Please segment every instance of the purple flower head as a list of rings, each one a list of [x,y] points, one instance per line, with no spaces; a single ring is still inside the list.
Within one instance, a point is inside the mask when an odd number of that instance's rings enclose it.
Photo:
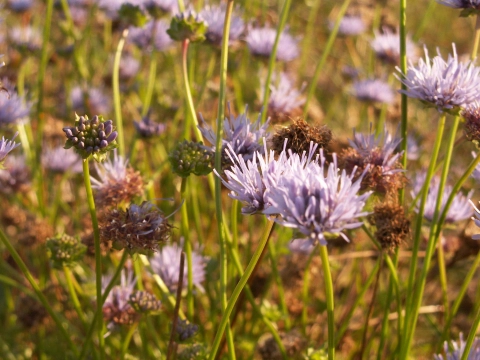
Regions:
[[[200,15],[208,24],[206,35],[206,40],[215,45],[220,46],[223,38],[223,31],[226,8],[225,3],[220,5],[207,5],[200,13]],[[245,25],[242,18],[233,14],[232,15],[229,37],[230,42],[238,40],[245,30]]]
[[[260,28],[250,28],[246,37],[247,46],[252,54],[264,57],[269,57],[272,52],[277,30],[269,27],[264,27]],[[289,62],[298,57],[299,53],[298,43],[298,39],[289,34],[287,29],[285,29],[280,36],[276,56],[276,60]]]
[[[2,139],[0,141],[0,165],[2,164],[8,154],[14,149],[19,146],[20,146],[20,143],[16,143],[14,140],[15,138],[18,134],[18,131],[12,138],[11,140],[6,139],[2,135]]]
[[[158,9],[163,12],[170,13],[174,13],[178,12],[178,0],[143,0],[143,5],[148,11],[152,13],[156,13],[157,8]]]
[[[128,39],[131,41],[142,50],[144,49],[151,50],[153,45],[157,51],[163,51],[169,48],[173,43],[173,41],[167,33],[166,31],[169,27],[169,25],[166,21],[162,20],[152,20],[146,24],[142,27],[130,27]]]
[[[109,95],[105,94],[105,90],[100,89],[95,87],[90,87],[84,92],[79,86],[75,86],[71,91],[71,95],[72,106],[74,110],[78,113],[88,113],[86,112],[97,114],[108,114],[111,110],[111,101]]]
[[[400,41],[399,34],[393,32],[388,28],[384,28],[382,33],[375,31],[375,37],[370,43],[377,57],[383,61],[395,65],[399,65],[400,53]],[[415,45],[411,40],[410,37],[407,37],[406,42],[406,50],[407,56],[411,61],[416,61],[418,57],[417,54],[417,49]]]
[[[340,236],[349,241],[344,231],[356,228],[362,225],[361,217],[368,214],[362,210],[371,192],[366,192],[360,195],[358,194],[361,184],[362,176],[355,180],[355,169],[349,176],[345,170],[340,171],[337,165],[337,160],[335,154],[332,161],[327,167],[321,150],[319,161],[312,161],[301,167],[301,162],[296,161],[289,166],[290,170],[283,173],[276,184],[268,190],[268,199],[271,206],[264,210],[265,215],[281,215],[274,220],[284,226],[294,228],[307,237],[310,242],[314,243],[318,242],[322,245],[326,245],[328,237],[332,235]],[[295,158],[294,153],[289,159]]]
[[[122,156],[118,155],[116,150],[114,150],[114,156],[113,160],[108,159],[101,163],[95,163],[95,167],[99,180],[91,176],[92,188],[96,190],[101,191],[106,189],[111,186],[112,183],[120,183],[126,180],[128,164],[128,159],[124,159]]]
[[[267,134],[268,122],[262,125],[261,122],[261,113],[255,122],[249,122],[247,111],[249,107],[246,107],[245,112],[237,117],[230,114],[229,118],[225,118],[224,123],[224,139],[222,139],[222,152],[229,145],[234,153],[243,157],[246,161],[253,158],[255,151],[263,152],[263,148],[261,141]],[[199,128],[204,138],[209,141],[212,145],[216,145],[216,135],[208,124],[202,119],[203,124]]]
[[[301,107],[305,103],[305,99],[301,97],[301,92],[303,89],[299,90],[294,87],[291,79],[285,73],[281,73],[278,75],[274,76],[270,85],[270,95],[268,105],[268,111],[274,118],[276,114],[284,114],[289,115],[293,112]]]
[[[465,196],[460,193],[460,192],[456,194],[448,210],[445,220],[446,223],[453,223],[468,219],[472,216],[473,210],[470,204],[470,199],[473,194],[473,189]],[[440,179],[438,176],[434,176],[431,181],[426,200],[424,214],[424,218],[429,221],[433,221],[435,208],[438,198],[438,194],[440,183]],[[421,191],[423,186],[425,183],[426,173],[420,172],[413,180],[413,188],[411,192],[412,198],[416,198]],[[443,212],[447,201],[453,190],[452,186],[446,184],[444,190],[440,207],[440,213]],[[418,204],[415,209],[418,213]]]
[[[159,275],[171,292],[173,292],[177,290],[180,271],[180,258],[181,260],[182,247],[175,243],[171,245],[164,245],[150,260],[151,266],[154,273]],[[207,263],[207,259],[193,250],[192,255],[192,262],[193,284],[203,293],[204,289],[202,285],[205,279],[205,268]],[[183,289],[186,289],[188,285],[188,278],[187,265],[185,262],[184,266]]]
[[[407,90],[399,90],[403,93],[410,97],[418,99],[428,105],[436,107],[439,112],[455,110],[460,107],[464,107],[475,100],[480,96],[480,68],[474,66],[473,61],[463,62],[459,61],[456,51],[455,44],[453,44],[453,56],[449,55],[446,61],[441,57],[439,50],[437,50],[438,55],[431,60],[425,46],[425,61],[422,57],[416,67],[409,60],[409,65],[407,70],[407,74],[402,74],[400,68],[396,68],[400,74],[396,74],[397,79],[407,86]]]
[[[33,0],[8,0],[8,8],[17,13],[22,13],[28,11],[33,5]]]
[[[46,150],[42,157],[42,163],[45,168],[53,172],[66,173],[64,172],[78,173],[82,173],[82,160],[80,156],[74,152],[67,150],[62,147],[57,147],[55,148]]]
[[[32,28],[31,26],[21,27],[17,26],[10,29],[8,36],[11,44],[19,50],[22,51],[28,51],[32,52],[40,49],[42,42],[42,38],[41,34],[38,29]]]
[[[9,80],[4,78],[0,82],[4,88],[4,90],[0,90],[0,127],[5,126],[22,124],[28,121],[28,117],[32,105],[23,98],[19,96],[15,90],[14,86]]]
[[[3,164],[5,169],[0,169],[0,192],[5,194],[9,194],[21,192],[25,192],[29,188],[31,180],[29,167],[27,165],[24,157],[20,156],[10,155],[5,160]]]
[[[119,75],[122,80],[124,80],[128,81],[128,80],[133,78],[138,72],[140,68],[140,64],[138,60],[130,54],[126,54],[121,58],[119,70]]]
[[[96,0],[97,3],[99,7],[100,8],[104,11],[109,18],[114,19],[118,19],[119,15],[118,13],[123,4],[128,4],[126,3],[136,6],[141,6],[143,2],[143,0]]]
[[[345,36],[353,36],[358,35],[364,32],[366,28],[366,24],[365,23],[360,16],[347,15],[343,17],[339,24],[338,33]],[[331,31],[334,28],[335,22],[329,22],[329,27]]]
[[[353,93],[356,98],[361,101],[367,102],[380,103],[390,104],[394,102],[395,98],[394,92],[388,83],[382,81],[378,79],[368,79],[354,82],[353,87]]]
[[[451,341],[451,347],[452,351],[450,351],[449,347],[447,342],[445,340],[444,346],[444,350],[446,357],[445,359],[441,354],[434,355],[434,360],[460,360],[465,350],[466,343],[463,339],[463,335],[464,334],[460,333],[460,342]],[[467,360],[480,360],[480,338],[475,338],[467,358]]]
[[[477,183],[480,183],[480,164],[478,164],[474,170],[471,176]],[[473,159],[474,158],[476,158],[477,154],[474,152],[472,152]]]
[[[165,124],[157,123],[151,120],[148,114],[147,116],[143,117],[141,121],[135,121],[133,122],[135,129],[141,138],[146,138],[144,139],[155,137],[160,135],[164,132],[166,128]]]
[[[480,0],[437,0],[438,3],[452,8],[459,9],[473,9],[480,10]]]

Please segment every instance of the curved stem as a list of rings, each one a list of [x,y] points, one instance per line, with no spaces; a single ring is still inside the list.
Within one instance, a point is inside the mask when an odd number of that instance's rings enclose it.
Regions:
[[[236,286],[229,300],[217,330],[216,334],[209,357],[210,360],[214,360],[219,348],[222,337],[229,320],[230,315],[234,307],[239,296],[246,284],[258,262],[265,247],[266,246],[274,227],[275,222],[269,220],[258,245],[248,265]]]
[[[100,243],[100,235],[93,194],[90,179],[88,158],[83,161],[83,173],[88,205],[91,217],[94,236],[95,254],[96,290],[97,308],[96,312],[101,315],[103,303],[102,298],[102,286],[101,282],[102,278],[102,263]],[[105,355],[104,350],[103,323],[103,317],[98,315],[97,322],[97,328],[99,340],[100,355],[100,359],[103,359]]]
[[[328,360],[334,360],[335,356],[335,335],[334,312],[334,294],[332,278],[329,263],[327,246],[322,244],[319,248],[322,262],[322,266],[324,274],[327,308],[328,334]]]
[[[265,86],[263,99],[262,112],[261,123],[264,124],[266,120],[267,114],[268,103],[270,91],[270,85],[273,72],[275,66],[277,50],[278,48],[279,40],[284,29],[289,12],[292,0],[285,0],[283,6],[279,23],[277,27],[276,35],[271,54],[270,55],[268,69],[267,77],[265,82]]]
[[[122,35],[117,47],[114,59],[112,80],[113,94],[114,105],[116,121],[117,130],[118,134],[119,154],[125,158],[125,141],[124,137],[122,116],[121,109],[120,89],[119,80],[119,71],[121,56],[125,41],[128,35],[128,29],[125,29],[122,33]]]

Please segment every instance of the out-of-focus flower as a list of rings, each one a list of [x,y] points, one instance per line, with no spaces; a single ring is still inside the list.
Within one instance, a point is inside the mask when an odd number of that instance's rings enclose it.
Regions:
[[[94,87],[90,87],[84,92],[79,86],[75,86],[71,91],[70,95],[73,109],[78,113],[108,114],[111,109],[111,103],[110,96],[106,94],[104,90]]]
[[[143,192],[143,181],[140,173],[128,166],[128,161],[114,151],[113,161],[109,159],[99,164],[95,163],[98,179],[91,177],[92,188],[95,190],[95,199],[98,205],[104,207],[118,206],[123,203],[127,203],[137,196],[140,196]]]
[[[339,25],[338,32],[340,35],[349,36],[353,36],[358,35],[364,32],[366,28],[366,24],[365,23],[360,16],[348,15],[342,18]],[[329,22],[329,27],[331,31],[334,28],[335,22]]]
[[[292,81],[285,73],[281,73],[278,75],[273,77],[272,82],[270,85],[270,95],[268,103],[268,114],[272,123],[281,123],[290,118],[301,115],[301,106],[305,103],[305,99],[301,97],[302,88],[300,91],[295,88]]]
[[[188,323],[187,320],[179,319],[178,320],[175,330],[178,336],[180,342],[186,341],[187,340],[191,338],[197,333],[199,328],[196,324]]]
[[[131,295],[133,294],[136,281],[133,272],[123,269],[121,275],[121,284],[114,286],[108,295],[104,303],[102,308],[104,320],[107,322],[107,328],[112,331],[116,326],[123,325],[132,325],[136,320],[138,315],[135,310],[131,305],[129,300]],[[102,277],[102,292],[105,290],[112,277]]]
[[[247,46],[252,54],[268,58],[271,55],[276,36],[277,30],[269,27],[264,27],[260,28],[250,28],[246,37]],[[289,34],[288,30],[286,28],[280,36],[277,49],[276,60],[289,62],[293,60],[299,56],[298,39]]]
[[[211,43],[217,46],[220,46],[223,38],[223,30],[225,18],[226,5],[222,3],[221,5],[208,5],[200,12],[200,16],[207,22],[208,26],[206,34],[206,40]],[[232,13],[229,36],[229,43],[238,40],[245,30],[245,24],[241,17],[240,17]]]
[[[382,33],[375,31],[375,37],[370,43],[377,57],[383,61],[389,63],[393,65],[398,65],[400,57],[400,38],[398,33],[394,33],[388,28],[384,28]],[[406,39],[406,51],[407,57],[412,61],[416,61],[417,57],[417,49],[415,45],[408,36]]]
[[[437,0],[438,3],[452,8],[461,9],[467,9],[480,10],[480,0]]]
[[[169,238],[171,226],[161,211],[156,206],[149,202],[143,202],[140,206],[133,204],[125,211],[117,209],[110,210],[102,219],[100,227],[101,238],[103,242],[111,241],[114,248],[127,250],[133,253],[140,253],[158,250],[159,243],[164,242]]]
[[[82,160],[80,156],[74,152],[66,150],[62,147],[57,147],[52,149],[47,149],[42,156],[42,163],[45,168],[53,172],[66,173],[64,172],[77,173],[82,173]]]
[[[410,62],[407,70],[407,74],[402,74],[400,68],[396,68],[401,73],[395,75],[408,89],[399,91],[410,97],[418,99],[428,105],[436,107],[438,111],[457,111],[460,107],[464,107],[479,98],[480,94],[480,68],[476,67],[472,61],[464,62],[460,62],[457,55],[455,46],[453,43],[453,56],[449,55],[446,61],[441,57],[439,50],[437,50],[438,56],[431,59],[425,46],[425,60],[421,57],[416,67]]]
[[[151,51],[153,46],[157,51],[163,51],[169,48],[173,43],[172,39],[170,37],[167,33],[169,26],[164,20],[152,20],[146,24],[142,27],[130,27],[128,38],[131,41],[138,47],[143,50]]]
[[[8,34],[9,43],[20,51],[33,52],[39,50],[41,46],[42,42],[42,36],[38,30],[29,26],[23,27],[16,26],[11,28]]]
[[[136,291],[130,295],[129,300],[130,304],[137,312],[144,313],[151,313],[149,314],[155,313],[159,311],[161,306],[161,301],[156,298],[156,296],[146,291]]]
[[[173,292],[177,290],[180,271],[180,263],[182,248],[175,243],[169,245],[165,245],[149,260],[154,273],[159,275],[171,292]],[[205,292],[202,283],[205,279],[205,269],[207,262],[206,258],[194,251],[192,253],[192,263],[193,285],[197,287],[200,291]],[[184,268],[183,289],[186,289],[188,285],[188,278],[187,265],[185,261]]]
[[[465,123],[464,130],[466,138],[470,141],[474,142],[478,147],[480,144],[480,103],[477,99],[475,101],[467,105],[460,114],[465,118]]]
[[[6,126],[22,124],[28,121],[28,118],[30,111],[32,105],[23,98],[18,95],[13,84],[9,80],[4,78],[0,82],[4,89],[0,89],[0,126]]]
[[[8,0],[8,8],[17,13],[22,13],[28,11],[33,5],[33,0]]]
[[[122,57],[120,63],[119,71],[119,75],[121,79],[127,81],[133,78],[138,72],[140,68],[140,64],[138,60],[134,57],[131,55],[127,54],[123,56]]]
[[[46,245],[49,252],[49,255],[54,267],[61,270],[64,266],[74,266],[76,262],[82,258],[86,251],[87,247],[83,244],[77,238],[64,234],[59,234],[54,237],[47,239]]]
[[[473,194],[473,189],[465,196],[460,193],[460,192],[456,194],[447,212],[445,220],[446,223],[453,223],[468,219],[472,216],[473,210],[470,204],[470,200]],[[426,200],[424,212],[424,218],[429,221],[433,221],[436,204],[438,200],[438,194],[440,183],[440,179],[438,176],[434,176],[431,181]],[[417,174],[413,181],[413,188],[411,192],[412,198],[416,198],[422,189],[425,183],[426,173],[422,172]],[[444,210],[447,201],[452,192],[453,188],[449,185],[445,185],[442,197],[442,201],[439,210],[441,214]],[[418,206],[416,206],[414,211],[418,211]]]
[[[23,156],[9,155],[5,160],[3,164],[4,169],[0,169],[0,192],[6,194],[10,194],[14,193],[25,192],[29,188],[31,180],[30,177],[30,172],[28,167]]]
[[[473,177],[476,182],[480,183],[480,164],[478,164],[474,170],[471,176]],[[472,152],[473,159],[474,158],[476,158],[477,154],[474,152]]]
[[[161,13],[174,13],[178,12],[178,0],[143,0],[143,5],[152,16],[152,17],[157,18],[163,14]]]
[[[224,119],[224,139],[222,139],[222,162],[226,165],[231,164],[230,158],[225,153],[225,148],[229,145],[231,149],[236,155],[241,156],[246,160],[252,159],[254,152],[258,151],[261,153],[263,150],[263,146],[260,141],[267,136],[268,121],[262,125],[261,122],[261,113],[255,122],[250,122],[247,112],[248,108],[246,108],[244,113],[235,118],[231,113],[229,118]],[[216,143],[216,135],[208,124],[202,119],[203,124],[199,128],[204,138],[210,142],[214,147]]]
[[[104,121],[103,117],[95,115],[91,120],[86,116],[80,116],[76,115],[75,126],[62,128],[67,138],[64,149],[74,148],[76,153],[80,155],[83,159],[87,159],[91,154],[97,162],[103,161],[106,157],[108,152],[116,148],[116,142],[117,132],[113,130],[113,120]]]
[[[185,140],[177,144],[169,154],[168,157],[173,172],[182,177],[189,177],[192,173],[198,176],[206,175],[213,171],[215,154],[209,147],[204,146],[202,142],[190,142]]]
[[[152,138],[160,135],[164,132],[166,128],[165,124],[157,123],[151,120],[150,116],[147,113],[147,116],[143,117],[141,121],[135,121],[133,122],[135,129],[140,137],[146,139]]]
[[[421,153],[421,149],[418,141],[413,135],[409,134],[408,136],[407,134],[407,159],[413,161],[418,160],[420,157]]]
[[[198,14],[194,11],[190,9],[176,15],[172,17],[169,29],[167,31],[168,35],[175,41],[181,41],[188,40],[191,42],[199,42],[204,41],[208,26],[208,23]]]
[[[463,334],[460,334],[460,342],[451,341],[451,346],[450,348],[447,342],[445,340],[444,347],[444,351],[446,356],[446,360],[460,360],[465,350],[466,343],[463,339]],[[480,338],[475,338],[469,353],[466,360],[480,360]],[[444,357],[440,354],[434,356],[434,360],[444,360]],[[450,351],[451,347],[452,351]]]
[[[361,101],[375,103],[379,103],[390,104],[394,102],[395,98],[394,92],[388,83],[378,79],[369,79],[365,80],[357,81],[353,84],[353,93],[356,98]]]
[[[118,19],[119,15],[119,11],[123,4],[129,4],[135,6],[141,6],[143,2],[143,0],[96,0],[97,3],[100,9],[101,9],[106,13],[109,18],[114,19]]]
[[[0,169],[3,162],[8,154],[14,149],[19,146],[20,146],[20,143],[16,143],[14,140],[15,138],[18,134],[18,131],[12,138],[11,140],[6,139],[2,135],[2,139],[0,141]]]

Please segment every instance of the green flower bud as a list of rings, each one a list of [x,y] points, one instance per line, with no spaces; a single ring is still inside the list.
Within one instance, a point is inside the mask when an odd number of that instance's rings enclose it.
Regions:
[[[189,10],[182,13],[178,14],[172,18],[171,22],[170,27],[167,31],[168,35],[175,41],[181,41],[188,40],[191,42],[201,42],[205,40],[205,36],[208,26],[208,24],[197,14],[193,10]]]
[[[134,5],[130,3],[123,3],[118,12],[118,14],[121,20],[122,20],[129,25],[136,27],[143,27],[147,23],[148,19],[146,15],[138,5]]]
[[[46,244],[50,259],[51,259],[54,267],[60,269],[64,266],[72,266],[81,259],[86,251],[87,247],[81,243],[79,239],[65,234],[61,235],[58,235],[54,237],[47,240]]]
[[[185,140],[177,145],[170,153],[168,157],[172,167],[173,172],[182,177],[188,177],[192,173],[198,176],[208,174],[213,170],[214,162],[214,152],[208,147],[204,146],[202,142],[190,142]]]

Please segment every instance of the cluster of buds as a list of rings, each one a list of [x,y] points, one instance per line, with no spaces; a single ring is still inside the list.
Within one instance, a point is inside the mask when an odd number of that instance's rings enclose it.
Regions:
[[[191,338],[197,333],[199,329],[198,325],[190,323],[185,320],[179,319],[176,325],[175,330],[178,336],[178,341],[183,342]]]
[[[180,13],[173,17],[170,24],[170,27],[167,31],[168,34],[173,40],[181,42],[187,40],[191,42],[201,42],[205,40],[206,34],[208,28],[208,24],[193,10],[189,10],[184,12]]]
[[[86,159],[91,155],[93,155],[94,159],[99,162],[104,160],[108,152],[117,147],[115,140],[118,134],[114,129],[112,120],[104,121],[103,117],[95,115],[90,121],[87,116],[80,116],[76,115],[75,123],[75,127],[67,127],[63,128],[67,138],[64,149],[68,149],[74,147],[75,151],[84,159]]]
[[[173,150],[170,153],[168,158],[172,167],[173,172],[184,178],[190,176],[192,173],[198,176],[209,174],[213,169],[214,163],[214,152],[208,147],[204,146],[202,142],[190,142],[185,140],[182,142],[177,144]]]
[[[54,237],[47,240],[46,245],[51,259],[54,267],[60,269],[64,266],[72,266],[77,261],[81,259],[86,251],[86,246],[81,243],[79,239],[65,234],[61,235],[58,235]]]
[[[136,291],[130,295],[129,300],[130,304],[137,312],[144,313],[155,313],[159,311],[161,306],[161,301],[156,298],[155,295],[145,291]]]

